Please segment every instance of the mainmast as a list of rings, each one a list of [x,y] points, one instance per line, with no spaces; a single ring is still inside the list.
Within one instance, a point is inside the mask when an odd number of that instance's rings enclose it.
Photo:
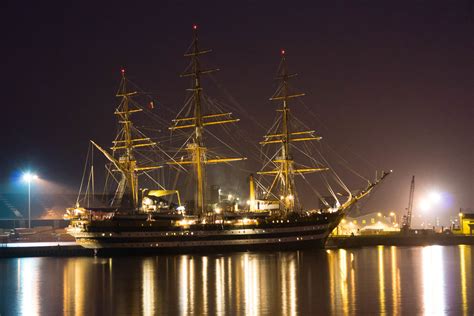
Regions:
[[[127,91],[127,81],[124,68],[121,71],[121,82],[116,96],[122,99],[114,114],[118,116],[118,121],[122,126],[118,136],[113,142],[113,146],[109,149],[113,151],[110,153],[92,141],[93,145],[102,152],[107,159],[115,166],[117,172],[121,172],[121,177],[112,202],[112,206],[125,206],[133,209],[137,209],[139,203],[138,172],[157,169],[163,166],[138,166],[134,154],[134,150],[139,147],[147,147],[157,145],[151,139],[140,134],[134,137],[134,133],[135,129],[131,120],[131,115],[137,112],[141,112],[142,108],[131,108],[130,104],[133,96],[138,93],[134,91],[131,92]],[[123,205],[122,200],[124,196],[130,197],[127,205]],[[117,150],[119,154],[118,159],[113,156]]]
[[[246,158],[225,158],[207,159],[207,149],[204,143],[204,127],[210,125],[216,125],[237,122],[240,120],[231,118],[232,113],[227,113],[203,114],[202,103],[202,96],[201,75],[212,73],[220,69],[211,69],[201,70],[199,59],[201,55],[206,54],[212,51],[211,49],[205,50],[200,50],[198,44],[198,29],[197,25],[193,25],[193,40],[190,51],[183,55],[191,59],[190,68],[190,72],[182,74],[181,77],[192,77],[192,87],[187,90],[192,92],[192,111],[193,117],[187,117],[177,118],[173,120],[173,125],[170,130],[193,128],[194,130],[191,141],[186,148],[190,155],[190,160],[186,161],[171,162],[170,164],[179,164],[181,165],[192,164],[194,173],[196,210],[199,215],[205,215],[205,193],[206,189],[205,172],[205,167],[207,164],[228,162],[240,160],[244,160]]]
[[[275,177],[269,189],[266,194],[265,199],[269,197],[275,187],[279,187],[280,203],[285,213],[287,214],[296,210],[299,208],[297,194],[295,188],[294,174],[300,174],[328,170],[328,168],[300,168],[296,167],[291,152],[291,143],[295,142],[320,140],[322,137],[314,135],[315,131],[311,130],[307,131],[295,131],[291,130],[289,101],[294,98],[303,97],[305,93],[291,94],[289,90],[289,79],[297,76],[297,74],[289,74],[287,68],[285,50],[281,50],[281,64],[277,78],[281,82],[273,97],[270,98],[271,101],[282,101],[282,107],[276,111],[281,112],[281,119],[280,130],[273,134],[267,134],[264,139],[260,144],[264,145],[271,144],[280,144],[279,154],[273,161],[276,168],[272,170],[258,172],[258,174],[265,175],[272,175]]]

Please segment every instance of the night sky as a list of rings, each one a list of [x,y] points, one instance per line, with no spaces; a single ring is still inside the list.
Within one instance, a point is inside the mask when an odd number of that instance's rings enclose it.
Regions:
[[[2,129],[0,164],[1,182],[9,184],[19,170],[35,169],[44,179],[77,191],[89,138],[107,146],[115,133],[114,109],[117,101],[114,96],[120,79],[120,69],[125,66],[130,79],[145,90],[155,92],[159,101],[156,111],[163,107],[175,112],[182,106],[188,81],[178,77],[188,63],[182,56],[191,42],[191,25],[199,25],[202,47],[214,49],[206,64],[222,69],[215,77],[228,93],[247,113],[236,113],[242,120],[240,125],[259,141],[264,131],[248,117],[252,117],[267,128],[273,121],[275,104],[268,101],[275,88],[274,76],[279,62],[279,49],[286,49],[290,69],[300,74],[293,84],[306,94],[303,101],[315,115],[306,115],[304,109],[298,109],[307,125],[314,126],[331,146],[365,176],[373,178],[376,170],[393,169],[394,173],[364,206],[369,210],[396,210],[401,214],[406,207],[411,176],[417,176],[416,194],[419,199],[433,189],[442,192],[444,204],[431,211],[441,216],[456,215],[459,208],[474,208],[474,105],[474,2],[467,0],[447,1],[310,1],[306,2],[254,1],[166,1],[110,3],[77,1],[45,2],[14,1],[2,9]],[[253,148],[240,148],[244,154]]]

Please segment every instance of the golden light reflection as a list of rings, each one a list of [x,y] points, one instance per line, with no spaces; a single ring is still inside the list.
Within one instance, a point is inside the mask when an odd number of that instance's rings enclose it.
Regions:
[[[400,314],[399,307],[400,301],[399,303],[400,291],[400,282],[399,271],[397,263],[397,250],[395,246],[390,247],[391,255],[391,269],[392,297],[393,314],[398,315]]]
[[[296,266],[295,257],[291,256],[292,257],[285,257],[280,266],[279,270],[283,272],[281,279],[281,299],[282,305],[281,310],[281,314],[286,315],[297,315],[297,301],[296,270]]]
[[[461,297],[462,303],[463,315],[468,315],[468,308],[469,308],[467,300],[467,287],[466,266],[466,245],[459,245],[459,260],[461,267],[460,266],[461,280]]]
[[[347,251],[344,249],[339,249],[338,256],[339,254],[339,267],[340,277],[339,282],[342,304],[342,310],[344,315],[348,315],[349,311],[348,288],[347,280],[348,280],[347,257]]]
[[[335,264],[334,253],[330,250],[326,250],[327,254],[329,271],[329,289],[330,299],[331,305],[330,303],[332,314],[336,314],[336,303],[335,282],[336,284],[334,266]]]
[[[234,291],[233,286],[233,281],[232,283],[233,278],[232,269],[232,262],[231,257],[228,257],[227,260],[227,284],[226,288],[227,294],[226,299],[227,299],[233,296]]]
[[[378,267],[379,279],[379,299],[380,311],[381,315],[386,313],[385,298],[385,286],[384,255],[384,246],[377,246],[378,254]]]
[[[290,309],[289,311],[289,315],[296,315],[297,313],[297,297],[296,276],[296,266],[294,258],[290,261],[289,268],[289,299],[289,305]]]
[[[350,274],[350,285],[351,293],[350,297],[351,299],[351,303],[354,304],[356,300],[355,293],[356,295],[356,285],[355,274],[355,258],[354,253],[350,253],[350,263],[351,267]]]
[[[91,267],[88,263],[88,259],[76,259],[74,260],[68,260],[65,265],[63,271],[63,309],[66,314],[73,315],[85,315],[86,299],[85,301],[86,290],[87,274],[86,267]]]
[[[224,284],[225,280],[224,277],[225,273],[224,264],[224,259],[221,257],[216,260],[216,284],[215,289],[216,293],[215,298],[216,296],[216,310],[217,314],[224,314],[225,312],[225,305]]]
[[[203,299],[203,313],[206,314],[208,313],[208,299],[207,294],[208,284],[208,280],[207,276],[208,272],[208,257],[204,256],[200,259],[202,259],[202,272],[201,270],[203,286],[201,287],[205,290],[202,291]]]
[[[422,280],[423,284],[423,303],[425,315],[432,315],[445,313],[445,295],[444,291],[445,287],[444,280],[443,253],[443,248],[440,246],[428,246],[423,248],[422,253],[422,272],[423,276]]]
[[[189,282],[189,263],[188,256],[184,255],[181,257],[179,273],[180,277],[179,285],[179,300],[180,310],[182,315],[187,315],[190,313],[189,308],[189,299],[188,301],[190,283],[193,283],[193,281]]]
[[[143,260],[142,271],[142,308],[143,314],[147,316],[155,314],[155,269],[153,259],[149,258]]]
[[[258,281],[258,265],[257,261],[253,259],[246,253],[243,258],[243,269],[245,284],[245,311],[246,315],[254,315],[258,314],[258,306],[260,298],[259,286]]]

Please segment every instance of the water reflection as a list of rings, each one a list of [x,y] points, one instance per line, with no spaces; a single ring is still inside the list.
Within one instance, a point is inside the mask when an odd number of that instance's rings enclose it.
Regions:
[[[37,315],[39,312],[39,299],[40,295],[39,290],[40,267],[39,266],[40,262],[32,258],[28,258],[26,259],[18,259],[18,271],[19,297],[23,314],[30,315]]]
[[[443,247],[439,246],[430,246],[422,248],[422,259],[423,291],[423,303],[425,315],[430,315],[445,314],[445,285],[443,263]]]
[[[399,307],[400,303],[399,301],[400,295],[400,274],[397,259],[397,247],[392,246],[391,248],[390,246],[391,264],[391,277],[392,293],[392,297],[393,315],[399,315],[400,313]]]
[[[386,312],[385,297],[385,281],[384,260],[384,246],[379,246],[377,247],[378,259],[378,273],[379,287],[378,285],[379,291],[379,300],[380,312],[383,314],[387,313]]]
[[[152,258],[148,258],[143,260],[142,280],[142,308],[144,316],[155,315],[155,297],[158,293],[155,293],[155,275],[154,262]]]
[[[468,294],[472,287],[473,282],[472,281],[471,251],[471,247],[464,245],[459,245],[460,257],[460,271],[461,289],[462,309],[463,315],[469,315],[469,307]]]
[[[360,314],[424,314],[449,313],[471,315],[474,304],[472,286],[474,282],[471,264],[473,254],[471,246],[442,247],[433,246],[414,248],[382,247],[343,250],[286,252],[238,253],[219,255],[185,255],[142,257],[91,258],[32,258],[0,260],[0,291],[0,314],[49,315],[59,314],[80,315],[105,314],[147,315],[164,314],[200,314],[247,314],[251,315],[270,314],[280,315],[313,314],[351,315]]]

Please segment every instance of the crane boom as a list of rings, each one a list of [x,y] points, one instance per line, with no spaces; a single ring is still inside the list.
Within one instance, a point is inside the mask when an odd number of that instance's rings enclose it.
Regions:
[[[412,176],[412,179],[410,187],[409,198],[407,212],[405,219],[404,225],[404,229],[410,229],[411,227],[411,222],[413,206],[414,193],[415,187],[415,176]]]

